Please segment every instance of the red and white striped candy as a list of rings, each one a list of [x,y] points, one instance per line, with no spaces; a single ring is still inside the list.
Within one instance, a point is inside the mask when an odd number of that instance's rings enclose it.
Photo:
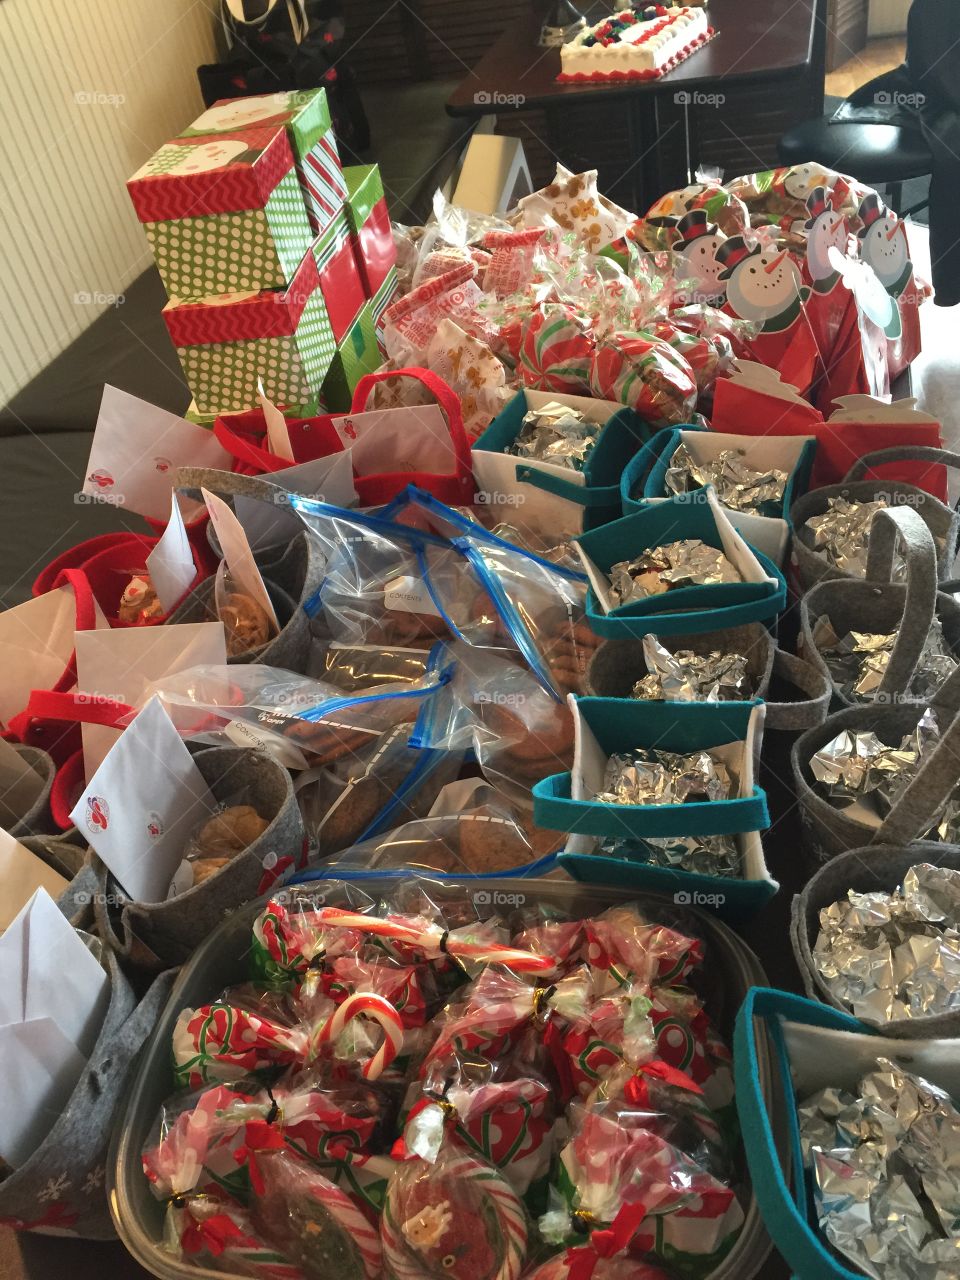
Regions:
[[[361,1073],[365,1079],[376,1080],[397,1056],[403,1039],[403,1026],[401,1016],[390,1002],[380,995],[368,992],[358,992],[347,997],[321,1028],[315,1042],[318,1047],[334,1042],[353,1018],[360,1016],[368,1016],[378,1022],[384,1032],[384,1041],[375,1054],[362,1065]]]
[[[319,914],[324,923],[351,928],[385,938],[406,943],[429,953],[440,955],[443,951],[452,956],[502,964],[518,972],[539,972],[552,969],[554,962],[546,956],[492,942],[470,942],[448,934],[438,926],[431,925],[425,928],[418,928],[395,921],[334,908],[323,908]]]
[[[348,1233],[359,1251],[367,1280],[380,1280],[382,1265],[382,1251],[379,1231],[365,1216],[356,1202],[339,1187],[332,1183],[324,1191],[320,1201],[323,1205]]]

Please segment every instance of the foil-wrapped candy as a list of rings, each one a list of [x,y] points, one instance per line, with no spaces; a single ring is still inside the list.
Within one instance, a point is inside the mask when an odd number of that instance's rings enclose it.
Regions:
[[[653,749],[638,748],[628,754],[617,753],[611,756],[606,765],[602,789],[595,797],[598,802],[623,805],[646,805],[681,804],[687,801],[717,801],[729,798],[732,787],[731,777],[724,763],[705,750],[685,755]]]
[[[643,637],[644,659],[649,673],[634,684],[631,696],[638,699],[651,700],[716,702],[726,700],[747,700],[753,696],[747,668],[747,659],[743,655],[713,650],[703,653],[686,650],[669,651],[658,642],[655,636],[649,634]]]
[[[601,429],[599,425],[586,419],[583,414],[558,402],[551,401],[539,408],[528,411],[524,416],[520,431],[511,445],[504,449],[507,453],[527,459],[540,461],[582,472],[588,456],[595,444]]]
[[[899,794],[916,773],[924,752],[940,738],[935,712],[928,708],[922,713],[914,732],[904,735],[898,747],[886,744],[874,732],[844,730],[818,750],[810,761],[810,769],[827,798],[840,809],[856,804],[865,820],[875,817],[878,822],[888,811]]]
[[[694,491],[712,483],[722,505],[731,510],[757,513],[765,505],[770,515],[781,512],[769,512],[769,507],[782,508],[788,473],[776,469],[756,470],[745,464],[745,450],[730,449],[722,451],[716,458],[700,462],[695,461],[685,444],[680,444],[672,456],[665,474],[665,487],[670,493],[681,494]]]
[[[834,683],[847,698],[868,701],[875,697],[884,678],[897,637],[897,633],[874,633],[854,631],[838,636],[828,617],[823,614],[813,625],[813,639],[829,670]],[[956,668],[957,662],[948,651],[939,619],[934,619],[913,675],[905,691],[908,696],[923,700],[931,698]]]
[[[818,1221],[825,1237],[841,1255],[875,1280],[943,1280],[960,1275],[960,1113],[948,1093],[922,1078],[906,1072],[890,1060],[878,1058],[876,1069],[863,1076],[856,1093],[828,1087],[809,1097],[797,1108],[805,1163],[812,1169]]]
[[[832,904],[820,911],[820,930],[812,952],[818,973],[833,997],[861,1019],[875,1024],[960,1011],[960,871],[921,863],[908,869],[901,887],[892,892],[848,893],[848,898]]]
[[[866,502],[837,497],[828,499],[828,510],[807,520],[804,526],[813,535],[813,547],[832,565],[844,573],[857,577],[865,578],[870,530],[873,519],[877,512],[889,508],[889,503],[883,498]],[[893,581],[903,581],[906,573],[905,559],[897,552],[894,557]]]
[[[742,877],[742,856],[735,835],[705,835],[652,838],[637,840],[608,839],[600,842],[597,852],[604,856],[649,864],[706,876],[737,878]]]
[[[652,549],[648,548],[632,560],[613,563],[610,570],[611,594],[618,606],[668,591],[672,588],[695,585],[712,585],[742,581],[741,575],[723,552],[696,539],[685,539]]]

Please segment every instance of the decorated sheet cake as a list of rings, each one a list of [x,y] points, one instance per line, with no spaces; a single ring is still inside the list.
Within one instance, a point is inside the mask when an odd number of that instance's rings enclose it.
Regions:
[[[713,36],[714,32],[702,7],[665,7],[661,5],[650,5],[636,10],[626,9],[580,31],[575,38],[561,47],[561,81],[595,81],[658,77],[670,70]]]

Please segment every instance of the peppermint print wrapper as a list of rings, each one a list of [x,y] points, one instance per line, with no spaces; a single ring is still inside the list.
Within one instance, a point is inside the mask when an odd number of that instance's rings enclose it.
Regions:
[[[681,984],[703,961],[703,946],[701,941],[687,936],[665,925],[647,921],[634,903],[610,908],[599,916],[584,922],[587,943],[586,960],[592,967],[605,973],[608,987],[626,986],[639,981],[659,985]]]
[[[546,1239],[561,1237],[566,1244],[576,1242],[574,1223],[601,1229],[612,1225],[626,1206],[643,1206],[630,1223],[628,1249],[635,1256],[654,1255],[687,1274],[706,1275],[733,1246],[743,1222],[743,1214],[733,1190],[704,1170],[654,1133],[641,1129],[632,1131],[605,1117],[587,1111],[577,1118],[577,1133],[561,1153],[553,1185],[563,1209],[551,1210],[539,1222]]]
[[[579,395],[590,395],[591,369],[595,361],[596,343],[592,319],[569,302],[541,302],[526,313],[521,325],[519,355],[519,374],[525,386],[546,391]]]
[[[341,955],[355,954],[362,942],[362,936],[355,931],[325,924],[320,920],[316,906],[311,899],[303,897],[288,903],[272,900],[254,923],[251,967],[255,976],[272,986],[289,989],[299,984],[310,970]]]
[[[434,1164],[415,1157],[399,1165],[388,1187],[381,1222],[381,1235],[385,1275],[395,1280],[520,1280],[527,1254],[528,1226],[525,1211],[515,1191],[497,1170],[469,1156],[442,1152]]]
[[[142,1165],[153,1194],[159,1199],[184,1196],[189,1193],[208,1194],[226,1192],[245,1198],[248,1188],[246,1173],[238,1167],[235,1153],[243,1144],[246,1125],[253,1119],[265,1120],[271,1111],[271,1100],[260,1090],[249,1094],[222,1086],[215,1086],[200,1093],[179,1097],[163,1108],[155,1133],[142,1153]]]
[[[205,1084],[217,1081],[229,1083],[258,1072],[278,1072],[304,1060],[311,1038],[306,1028],[301,1026],[285,1026],[226,1003],[213,1003],[181,1011],[173,1032],[174,1072],[178,1086],[197,1089]]]
[[[252,1280],[307,1280],[305,1273],[258,1233],[248,1212],[237,1204],[201,1195],[188,1198],[169,1207],[165,1222],[164,1243],[168,1250],[205,1269],[233,1276],[248,1277]]]
[[[632,408],[646,421],[657,426],[670,426],[689,422],[696,404],[697,384],[693,369],[685,357],[660,338],[649,332],[617,332],[604,336],[597,344],[591,365],[589,382],[592,394],[598,398],[620,402]]]
[[[337,1005],[349,995],[361,991],[373,992],[386,998],[399,1014],[405,1029],[424,1026],[439,1004],[437,983],[429,964],[401,964],[374,947],[364,946],[359,955],[344,955],[333,960],[323,982],[325,991]]]

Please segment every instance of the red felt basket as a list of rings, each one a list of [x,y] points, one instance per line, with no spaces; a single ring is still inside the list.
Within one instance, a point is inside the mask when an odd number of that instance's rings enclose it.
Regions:
[[[455,470],[449,474],[409,471],[355,476],[354,482],[361,506],[378,506],[388,503],[410,484],[415,484],[451,506],[472,503],[474,492],[470,447],[465,431],[459,399],[447,383],[425,368],[406,368],[394,371],[380,371],[363,376],[355,389],[351,413],[365,412],[368,398],[375,385],[385,380],[404,377],[419,381],[434,396],[446,419],[455,458]],[[333,425],[334,415],[324,415],[307,419],[286,418],[294,463],[274,455],[264,446],[266,427],[262,411],[257,410],[217,417],[213,431],[220,443],[235,459],[234,471],[253,475],[279,471],[287,467],[342,452],[343,445]]]

